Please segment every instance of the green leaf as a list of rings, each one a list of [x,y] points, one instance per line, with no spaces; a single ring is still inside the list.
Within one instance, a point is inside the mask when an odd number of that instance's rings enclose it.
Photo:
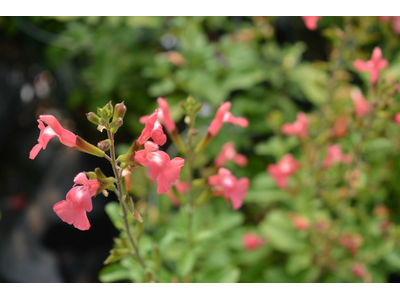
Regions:
[[[123,226],[122,219],[119,214],[120,214],[120,205],[118,202],[114,201],[113,201],[106,204],[105,209],[106,212],[113,224],[117,229],[119,229]]]
[[[186,252],[179,261],[178,264],[177,270],[180,275],[180,276],[184,277],[188,275],[192,271],[196,261],[196,256],[192,253],[194,252]]]
[[[121,265],[119,264],[113,264],[103,268],[99,273],[99,280],[104,283],[113,282],[124,280],[128,280],[129,278],[129,270]]]
[[[312,255],[310,251],[305,251],[301,253],[295,253],[289,256],[289,258],[286,264],[286,271],[291,275],[295,275],[299,272],[308,268],[312,265]]]

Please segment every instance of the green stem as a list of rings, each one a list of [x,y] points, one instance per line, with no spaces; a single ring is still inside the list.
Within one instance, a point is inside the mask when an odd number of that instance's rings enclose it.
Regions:
[[[133,239],[131,234],[129,225],[125,206],[123,203],[123,198],[127,196],[124,192],[122,185],[122,178],[120,172],[118,172],[116,165],[116,159],[114,141],[114,134],[107,130],[108,137],[111,141],[110,153],[111,157],[111,163],[115,177],[116,177],[118,190],[116,194],[118,198],[122,212],[122,216],[124,220],[125,230],[128,236],[129,241],[133,248],[137,258],[146,273],[146,265],[140,255],[138,246]]]
[[[194,201],[193,192],[193,145],[192,134],[192,130],[194,122],[194,115],[191,115],[189,124],[188,133],[188,145],[186,153],[186,163],[188,171],[187,178],[188,178],[189,186],[188,199],[186,207],[188,215],[188,244],[190,250],[193,242],[192,234],[193,228],[192,222],[193,224],[194,204],[193,206]]]

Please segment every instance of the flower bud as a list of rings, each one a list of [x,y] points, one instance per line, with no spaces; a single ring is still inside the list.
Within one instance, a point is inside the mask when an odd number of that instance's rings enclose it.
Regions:
[[[125,114],[127,110],[126,105],[125,107],[124,102],[122,102],[117,104],[116,103],[115,107],[113,119],[112,121],[114,122],[119,118],[123,119]]]
[[[102,117],[99,119],[99,121],[100,125],[104,125],[103,126],[107,124],[108,122],[108,120]]]
[[[88,112],[90,113],[86,113],[87,119],[92,123],[96,125],[100,125],[100,120],[99,115],[98,117],[95,113],[91,112]]]
[[[120,117],[117,118],[117,119],[110,124],[110,128],[111,132],[116,133],[119,127],[121,127],[123,124],[123,119]]]
[[[97,145],[97,147],[103,151],[108,151],[110,148],[111,144],[111,140],[107,139],[106,140],[100,141]]]
[[[101,150],[93,145],[87,142],[78,136],[76,136],[76,147],[71,147],[80,151],[100,157],[104,157],[105,153]]]

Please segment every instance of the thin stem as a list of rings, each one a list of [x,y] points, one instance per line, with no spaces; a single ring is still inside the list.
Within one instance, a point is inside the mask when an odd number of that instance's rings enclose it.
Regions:
[[[123,203],[123,197],[127,197],[124,195],[124,191],[122,185],[120,173],[118,171],[116,165],[116,159],[114,141],[114,134],[109,131],[107,131],[108,137],[111,141],[110,153],[111,155],[111,163],[113,170],[115,176],[117,180],[118,192],[116,192],[116,194],[120,203],[121,210],[122,210],[125,228],[125,230],[128,236],[128,238],[135,252],[137,258],[139,262],[142,266],[146,273],[146,265],[140,255],[138,246],[136,244],[132,237],[127,217],[126,209]]]
[[[193,114],[190,118],[189,126],[188,131],[188,145],[186,155],[186,164],[188,169],[188,173],[189,191],[188,195],[189,201],[187,202],[188,224],[188,241],[189,249],[191,249],[192,245],[192,228],[194,208],[193,187],[193,164],[192,166],[193,158],[193,148],[192,133],[192,129],[194,122],[194,117]]]

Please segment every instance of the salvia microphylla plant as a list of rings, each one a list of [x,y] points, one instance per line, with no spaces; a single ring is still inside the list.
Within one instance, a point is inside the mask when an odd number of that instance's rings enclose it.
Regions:
[[[167,101],[161,97],[157,99],[159,107],[150,115],[141,117],[139,121],[145,125],[141,134],[132,144],[127,153],[116,157],[115,142],[115,136],[118,130],[123,124],[123,120],[127,109],[123,102],[113,106],[111,101],[102,108],[98,108],[97,114],[91,112],[86,114],[89,121],[97,126],[97,130],[101,132],[106,131],[107,139],[99,142],[96,147],[68,130],[64,129],[53,115],[40,115],[38,120],[40,132],[37,145],[33,147],[30,153],[30,159],[34,159],[42,149],[46,149],[48,142],[53,138],[57,136],[62,144],[86,153],[107,159],[110,163],[114,172],[113,176],[108,177],[98,168],[91,172],[82,172],[76,175],[72,189],[67,194],[65,200],[55,203],[53,210],[62,220],[80,230],[87,230],[91,227],[87,215],[92,209],[92,198],[101,193],[108,197],[108,192],[114,192],[119,201],[121,216],[124,222],[119,224],[126,240],[116,239],[116,243],[123,244],[123,248],[111,250],[111,255],[104,263],[114,262],[129,254],[133,256],[141,265],[148,281],[155,281],[154,274],[140,254],[137,236],[133,234],[133,227],[134,219],[139,221],[137,231],[141,231],[143,219],[141,215],[135,208],[134,202],[128,192],[131,188],[131,173],[142,167],[147,167],[150,177],[157,182],[157,194],[168,194],[172,201],[185,205],[189,220],[188,229],[188,244],[192,243],[191,229],[195,203],[199,205],[207,201],[214,195],[223,197],[236,210],[241,207],[249,185],[249,178],[243,178],[237,179],[228,169],[222,168],[230,159],[240,166],[246,166],[247,158],[243,155],[236,153],[233,143],[228,143],[223,146],[221,152],[215,160],[215,166],[218,170],[217,174],[209,176],[203,192],[195,202],[193,191],[194,174],[193,169],[193,161],[195,154],[204,150],[208,144],[219,131],[224,123],[231,123],[244,127],[248,126],[248,121],[241,117],[234,117],[230,111],[231,102],[222,103],[208,129],[206,134],[194,148],[192,137],[198,133],[194,127],[196,115],[203,106],[189,96],[187,101],[180,103],[186,114],[185,121],[188,126],[188,140],[185,146],[171,117]],[[179,151],[185,155],[185,159],[180,157],[172,158],[165,152],[158,149],[167,142],[167,137],[163,130],[163,126]],[[183,165],[187,168],[187,181],[178,181]],[[184,193],[188,196],[187,202],[181,198]],[[171,186],[176,184],[172,191]]]

